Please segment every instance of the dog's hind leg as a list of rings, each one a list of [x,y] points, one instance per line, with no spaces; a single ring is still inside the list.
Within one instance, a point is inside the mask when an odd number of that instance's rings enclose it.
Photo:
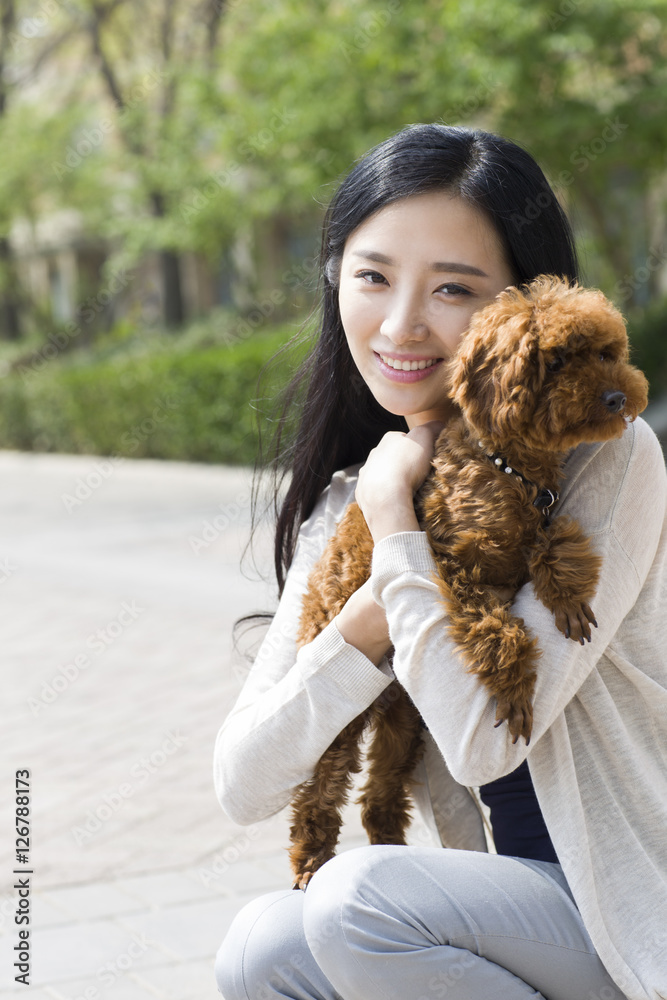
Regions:
[[[298,787],[292,802],[292,825],[290,831],[292,845],[289,854],[292,869],[295,879],[294,888],[305,889],[311,877],[320,867],[334,856],[342,823],[341,810],[347,800],[352,781],[352,775],[361,771],[361,736],[371,710],[367,710],[351,722],[336,738],[318,761],[312,777]]]
[[[590,624],[597,625],[590,603],[596,590],[602,560],[593,550],[590,541],[577,522],[560,515],[548,527],[540,532],[537,543],[530,557],[529,568],[535,594],[555,616],[556,627],[568,638],[572,638],[583,644],[585,639],[591,641]]]
[[[421,719],[419,713],[403,688],[394,681],[372,705],[373,738],[367,755],[368,765],[368,778],[358,800],[362,806],[362,822],[372,844],[405,844],[405,836],[410,820],[410,803],[409,780],[424,751]]]
[[[335,739],[316,764],[312,777],[297,788],[293,801],[293,824],[290,831],[291,838],[290,859],[295,879],[295,888],[305,889],[312,875],[327,861],[334,856],[342,821],[341,810],[346,801],[352,782],[352,775],[361,769],[361,735],[369,717],[369,709],[349,724]],[[372,539],[358,504],[352,503],[346,510],[333,536],[311,574],[303,601],[297,639],[299,647],[311,642],[341,610],[349,597],[368,579],[373,546]]]

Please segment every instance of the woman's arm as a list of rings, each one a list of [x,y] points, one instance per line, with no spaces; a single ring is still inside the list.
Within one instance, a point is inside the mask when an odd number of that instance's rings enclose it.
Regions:
[[[238,699],[217,735],[214,757],[214,780],[219,801],[230,818],[241,824],[255,822],[280,810],[290,801],[294,788],[311,775],[316,762],[342,729],[371,704],[394,678],[385,663],[379,670],[373,659],[380,663],[389,643],[385,617],[372,599],[369,586],[315,640],[297,651],[296,632],[309,574],[348,503],[352,501],[356,478],[337,473],[309,520],[302,526],[294,559],[279,606]],[[375,608],[374,634],[363,630],[364,615]],[[344,619],[339,631],[338,620]]]
[[[365,512],[368,525],[375,543],[391,534],[407,531],[420,531],[414,508],[413,495],[429,472],[435,439],[443,425],[436,421],[419,426],[408,434],[389,432],[371,453],[374,470],[381,470],[382,476],[376,473],[367,479],[363,466],[360,470],[355,496]],[[374,600],[370,579],[348,601],[336,620],[338,629],[347,642],[361,651],[378,666],[392,645],[385,612]],[[401,471],[397,475],[397,464]]]
[[[663,531],[667,491],[663,458],[655,437],[642,421],[636,421],[620,441],[609,442],[598,450],[574,484],[562,510],[578,519],[604,560],[594,606],[599,626],[586,646],[565,639],[556,629],[552,615],[534,596],[530,583],[517,595],[513,610],[539,638],[541,656],[534,699],[534,723],[530,748],[521,740],[513,746],[506,726],[494,729],[495,703],[476,677],[468,673],[446,632],[446,619],[434,576],[435,568],[425,534],[408,532],[379,539],[374,552],[372,583],[375,598],[385,609],[394,646],[394,671],[418,707],[456,780],[465,785],[481,785],[515,769],[574,697],[614,640],[627,615],[639,599]],[[648,627],[645,640],[647,656],[655,638]],[[653,610],[656,620],[661,609]]]

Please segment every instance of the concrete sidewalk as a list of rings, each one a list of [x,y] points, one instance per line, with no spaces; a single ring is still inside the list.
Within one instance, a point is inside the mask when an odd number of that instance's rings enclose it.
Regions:
[[[211,763],[215,733],[241,687],[247,662],[232,649],[231,628],[238,615],[275,606],[272,589],[239,568],[250,525],[248,471],[183,463],[26,454],[0,451],[0,582],[5,709],[1,734],[0,775],[4,803],[0,847],[0,995],[57,1000],[125,1000],[219,998],[213,978],[214,954],[234,914],[245,901],[265,891],[290,886],[285,815],[249,828],[236,827],[219,809],[212,786]],[[15,981],[19,929],[14,919],[19,900],[16,871],[30,874],[30,989]],[[13,797],[17,770],[30,770],[31,800],[29,865],[17,862]],[[258,536],[256,559],[267,576],[272,562],[267,530]],[[363,840],[353,825],[346,835],[346,846]]]

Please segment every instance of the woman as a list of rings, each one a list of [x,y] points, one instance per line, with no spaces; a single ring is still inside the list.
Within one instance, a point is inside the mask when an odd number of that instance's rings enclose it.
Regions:
[[[238,915],[217,957],[216,976],[225,1000],[267,1000],[272,997],[419,1000],[438,997],[656,1000],[667,997],[667,593],[665,575],[667,486],[662,455],[654,435],[640,418],[617,441],[579,447],[568,456],[559,510],[577,518],[604,559],[594,607],[599,628],[586,646],[564,640],[528,583],[515,598],[514,609],[539,638],[542,654],[535,693],[533,739],[513,745],[506,727],[495,729],[493,700],[463,666],[447,636],[428,543],[415,518],[412,497],[427,474],[437,431],[450,416],[442,370],[473,314],[506,287],[548,272],[578,278],[570,227],[540,169],[526,152],[507,140],[479,131],[433,125],[409,127],[371,151],[340,186],[326,217],[321,263],[325,282],[321,337],[305,372],[309,387],[289,464],[292,476],[277,522],[276,557],[282,600],[245,687],[217,739],[215,768],[217,795],[230,818],[252,823],[283,808],[334,737],[396,677],[409,693],[428,727],[426,756],[415,777],[415,797],[443,847],[367,847],[345,852],[321,868],[304,893],[288,890],[257,899]],[[294,635],[308,575],[347,504],[357,498],[374,539],[373,574],[317,639],[296,653]],[[479,802],[489,805],[496,852],[487,851]]]

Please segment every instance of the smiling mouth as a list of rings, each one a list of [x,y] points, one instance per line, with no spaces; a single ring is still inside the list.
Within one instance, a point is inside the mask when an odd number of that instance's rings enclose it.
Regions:
[[[413,371],[422,370],[431,367],[442,359],[436,358],[413,360],[403,360],[390,357],[382,354],[378,354],[382,361],[388,366],[398,371]]]

